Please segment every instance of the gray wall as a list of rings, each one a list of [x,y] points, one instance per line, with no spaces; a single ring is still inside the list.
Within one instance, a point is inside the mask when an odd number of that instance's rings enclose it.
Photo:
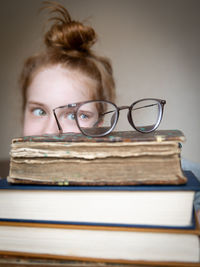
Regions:
[[[182,156],[200,164],[200,147],[199,142],[200,124],[199,120],[200,114],[200,20],[200,0],[100,0],[63,0],[64,5],[69,9],[72,17],[82,20],[86,19],[96,30],[99,36],[99,42],[94,48],[100,53],[111,58],[116,79],[117,91],[117,103],[122,105],[131,103],[139,98],[152,97],[167,99],[167,103],[163,120],[160,129],[180,129],[185,133],[187,140],[183,145]],[[19,73],[24,59],[42,46],[41,37],[44,30],[44,16],[38,13],[42,0],[0,0],[0,34],[1,38],[0,47],[0,86],[0,138],[1,142],[0,153],[0,159],[9,158],[10,143],[12,138],[21,135],[21,103],[20,92],[17,82]],[[120,121],[120,129],[130,129],[124,115]]]

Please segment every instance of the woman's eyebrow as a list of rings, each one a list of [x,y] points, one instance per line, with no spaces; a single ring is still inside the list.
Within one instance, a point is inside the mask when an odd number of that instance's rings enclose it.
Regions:
[[[30,105],[34,105],[42,107],[46,107],[46,105],[40,102],[34,101],[27,101],[27,104]]]
[[[95,112],[88,110],[87,110],[82,109],[78,111],[81,113],[82,112],[83,113],[92,114],[96,113]]]

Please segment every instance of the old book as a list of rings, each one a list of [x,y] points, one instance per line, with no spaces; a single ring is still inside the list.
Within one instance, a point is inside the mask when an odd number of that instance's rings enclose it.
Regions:
[[[132,264],[142,261],[144,263],[149,261],[154,262],[170,262],[178,264],[179,262],[187,264],[196,263],[200,263],[200,249],[199,236],[200,232],[198,228],[192,230],[139,228],[115,227],[103,227],[67,225],[18,223],[0,222],[0,254],[7,255],[20,255],[28,257],[33,257],[87,261],[127,263]]]
[[[161,130],[152,133],[144,134],[132,131],[119,132],[115,132],[105,137],[97,138],[91,138],[78,134],[71,134],[35,136],[23,137],[14,139],[12,143],[10,157],[10,168],[8,181],[14,183],[43,183],[73,185],[122,185],[145,184],[181,184],[186,182],[186,178],[182,172],[180,160],[181,148],[180,143],[185,141],[185,137],[181,131],[177,130]]]
[[[188,171],[184,173],[188,180],[186,184],[178,185],[146,185],[136,186],[132,185],[128,186],[63,186],[41,185],[15,184],[11,184],[7,183],[6,179],[0,180],[0,221],[56,223],[80,225],[95,225],[118,226],[141,227],[148,227],[185,228],[193,228],[193,203],[195,192],[200,190],[200,183],[192,172]]]

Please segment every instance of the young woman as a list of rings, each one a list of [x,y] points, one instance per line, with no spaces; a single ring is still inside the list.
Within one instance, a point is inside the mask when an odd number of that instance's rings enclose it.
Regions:
[[[91,48],[97,39],[94,29],[79,22],[71,19],[70,15],[64,7],[56,3],[47,3],[44,7],[49,13],[55,15],[50,19],[54,22],[44,36],[45,50],[28,58],[25,63],[22,71],[20,80],[23,96],[24,124],[23,135],[37,135],[51,133],[57,133],[58,129],[53,112],[54,108],[68,104],[93,100],[106,100],[115,101],[115,86],[111,64],[107,58],[101,57],[94,53]],[[69,127],[64,130],[68,132],[79,132],[78,128],[72,127],[70,121],[74,121],[74,114],[69,112],[65,117],[69,122]]]

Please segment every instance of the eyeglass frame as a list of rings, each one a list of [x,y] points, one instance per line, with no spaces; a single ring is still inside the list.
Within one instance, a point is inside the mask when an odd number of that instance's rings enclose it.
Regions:
[[[76,109],[74,113],[75,117],[76,124],[83,135],[91,137],[102,137],[107,135],[113,131],[117,124],[121,110],[128,109],[127,118],[129,123],[135,130],[144,134],[152,132],[156,130],[160,124],[162,120],[164,108],[165,103],[166,105],[166,100],[154,98],[144,98],[138,100],[134,102],[129,106],[118,106],[114,103],[110,101],[104,100],[92,100],[75,103],[73,103],[57,107],[53,109],[53,113],[58,127],[59,133],[63,134],[63,131],[55,111],[58,109],[70,107],[76,107]],[[105,102],[112,105],[116,108],[116,114],[115,121],[110,129],[106,132],[102,134],[96,135],[89,135],[84,132],[81,128],[78,121],[77,116],[77,112],[80,107],[85,104],[91,103],[92,102]],[[153,129],[150,130],[145,132],[138,129],[133,122],[131,114],[132,107],[139,102],[144,101],[146,100],[152,100],[156,101],[160,104],[161,108],[161,110],[159,118]],[[148,107],[154,105],[154,104],[150,105],[145,106]],[[140,107],[143,108],[145,107]]]

